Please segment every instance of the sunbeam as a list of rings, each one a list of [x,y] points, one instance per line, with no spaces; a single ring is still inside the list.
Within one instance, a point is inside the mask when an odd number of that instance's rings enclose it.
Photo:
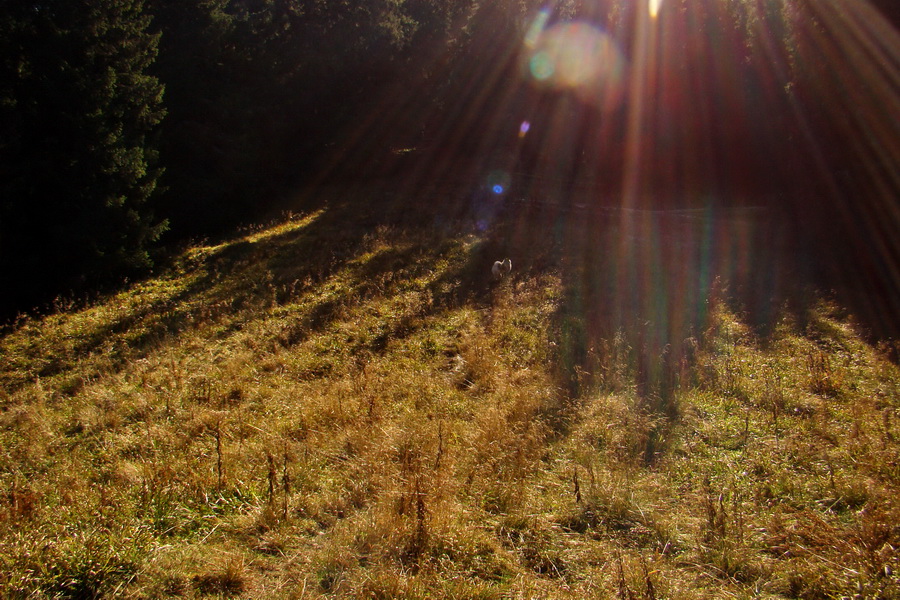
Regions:
[[[498,9],[473,10],[465,25],[470,39],[463,60],[432,54],[418,69],[428,75],[419,87],[399,86],[384,95],[346,143],[358,161],[375,160],[377,141],[390,136],[411,113],[420,119],[422,147],[415,146],[390,182],[414,195],[447,203],[459,214],[474,212],[480,231],[513,231],[523,246],[573,242],[572,227],[596,228],[609,247],[595,249],[616,257],[600,271],[612,280],[614,312],[667,323],[665,340],[696,325],[716,277],[730,278],[731,289],[753,290],[749,305],[776,302],[788,280],[843,287],[875,285],[878,294],[859,293],[863,311],[879,316],[880,327],[900,314],[900,263],[896,231],[900,230],[900,133],[895,115],[900,113],[900,44],[896,30],[867,2],[799,0],[790,4],[704,0],[669,7],[659,0],[636,4],[613,1],[584,4],[569,12],[539,7],[514,26],[500,24],[510,17]],[[538,210],[540,228],[529,225],[530,212],[511,209],[511,202]],[[700,210],[662,221],[654,211]],[[436,101],[428,90],[435,80],[448,82]],[[844,239],[844,256],[827,245],[836,235]],[[745,209],[757,210],[752,219],[732,217]],[[457,199],[435,192],[448,183]],[[795,249],[779,257],[781,245]]]

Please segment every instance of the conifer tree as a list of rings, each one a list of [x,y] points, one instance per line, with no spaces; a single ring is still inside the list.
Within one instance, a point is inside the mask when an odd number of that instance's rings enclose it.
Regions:
[[[149,32],[150,17],[144,12],[143,0],[47,0],[32,2],[1,0],[0,5],[0,163],[0,273],[7,283],[3,304],[9,309],[48,299],[48,295],[76,291],[150,264],[148,249],[165,228],[165,222],[154,219],[148,201],[156,190],[159,175],[154,136],[163,117],[163,85],[147,72],[156,57],[158,36]]]

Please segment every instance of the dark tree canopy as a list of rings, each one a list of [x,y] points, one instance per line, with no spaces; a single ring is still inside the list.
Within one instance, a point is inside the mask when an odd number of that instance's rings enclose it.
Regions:
[[[418,25],[405,11],[404,2],[391,0],[333,3],[284,0],[150,0],[155,29],[161,33],[160,56],[154,70],[166,84],[169,115],[163,133],[162,156],[169,172],[165,181],[169,192],[161,203],[178,233],[210,232],[253,215],[284,190],[317,168],[343,127],[355,117],[377,88],[394,79],[401,68],[402,56]]]
[[[48,295],[107,278],[112,273],[124,273],[149,266],[148,248],[165,226],[146,209],[160,176],[153,139],[163,115],[163,85],[147,72],[156,55],[158,36],[147,32],[150,20],[140,0],[60,0],[37,3],[6,1],[0,11],[0,69],[0,187],[0,268],[6,281],[4,302],[13,305],[47,299]]]

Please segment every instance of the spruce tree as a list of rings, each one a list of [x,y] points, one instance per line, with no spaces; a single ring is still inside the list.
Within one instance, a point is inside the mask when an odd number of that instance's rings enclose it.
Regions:
[[[7,283],[2,303],[7,311],[46,299],[53,294],[75,292],[149,265],[148,248],[166,227],[150,213],[149,202],[159,179],[154,137],[163,116],[163,85],[147,73],[157,54],[158,35],[149,32],[150,18],[143,10],[143,0],[47,0],[36,2],[1,0],[0,5],[0,161],[0,273]]]

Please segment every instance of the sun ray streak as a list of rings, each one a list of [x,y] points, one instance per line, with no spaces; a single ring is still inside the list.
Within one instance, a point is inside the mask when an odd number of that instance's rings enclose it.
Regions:
[[[644,151],[643,145],[647,120],[647,92],[650,75],[656,70],[657,62],[655,29],[651,28],[648,17],[640,12],[637,17],[637,30],[634,43],[632,67],[630,78],[629,101],[625,147],[625,165],[623,171],[623,189],[622,206],[626,209],[632,208],[636,205],[640,191],[641,165]]]

